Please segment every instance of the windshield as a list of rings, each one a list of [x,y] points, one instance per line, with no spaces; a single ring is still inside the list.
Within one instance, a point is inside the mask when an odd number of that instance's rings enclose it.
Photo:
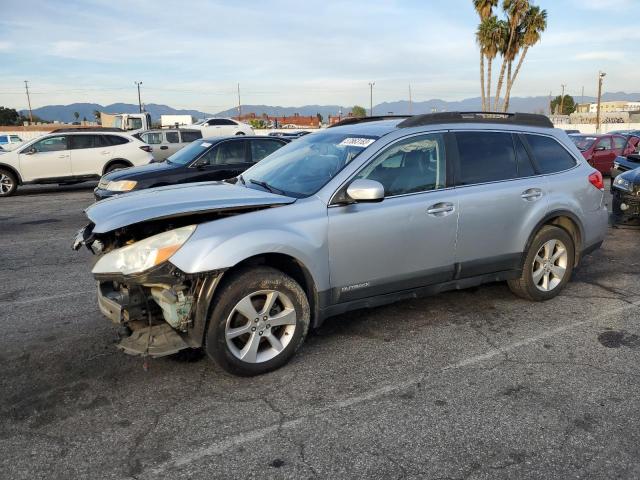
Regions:
[[[248,170],[242,175],[246,185],[252,188],[256,188],[257,182],[268,185],[258,187],[282,192],[291,197],[302,198],[314,194],[368,146],[380,137],[359,134],[353,135],[328,131],[305,136],[279,149]]]
[[[185,165],[189,164],[203,154],[213,144],[202,141],[196,141],[186,146],[167,158],[167,162],[175,164]]]
[[[573,142],[580,151],[585,151],[589,149],[593,145],[597,138],[592,136],[576,135],[571,135],[570,137]]]

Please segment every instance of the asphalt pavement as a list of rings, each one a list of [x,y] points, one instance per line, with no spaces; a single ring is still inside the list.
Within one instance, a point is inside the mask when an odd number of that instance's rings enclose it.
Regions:
[[[115,350],[116,329],[98,312],[89,251],[71,251],[73,234],[86,223],[82,210],[92,202],[91,188],[84,186],[27,188],[0,203],[0,426],[0,479],[122,479],[252,478],[555,479],[640,479],[640,230],[611,229],[603,248],[585,259],[561,296],[541,304],[515,298],[505,284],[499,283],[334,317],[311,336],[290,364],[277,371],[254,379],[228,376],[205,357],[193,355],[151,360],[146,371],[141,360]]]

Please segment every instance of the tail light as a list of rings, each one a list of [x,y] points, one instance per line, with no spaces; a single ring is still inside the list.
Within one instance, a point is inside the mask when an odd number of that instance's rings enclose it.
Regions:
[[[604,185],[603,178],[602,174],[598,171],[594,171],[596,172],[591,173],[588,178],[589,182],[596,188],[602,191],[604,191]]]
[[[150,153],[152,153],[153,150],[152,147],[151,147],[147,145],[143,145],[145,146],[140,146],[139,148],[144,151]]]

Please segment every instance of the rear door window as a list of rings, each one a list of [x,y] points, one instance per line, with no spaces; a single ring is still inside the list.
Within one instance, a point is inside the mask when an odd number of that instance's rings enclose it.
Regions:
[[[601,138],[596,145],[596,150],[601,149],[607,150],[611,150],[612,149],[611,142],[610,138]]]
[[[99,138],[95,135],[71,135],[69,138],[70,149],[76,150],[81,149],[87,149],[99,147],[100,143]]]
[[[511,133],[474,131],[472,132],[456,132],[455,136],[457,143],[459,158],[458,171],[456,177],[456,185],[468,185],[498,181],[512,179],[518,177],[516,157]]]
[[[530,158],[528,153],[519,135],[514,135],[514,142],[516,154],[518,170],[518,177],[527,177],[532,176],[536,174]]]
[[[252,160],[255,163],[261,160],[283,146],[281,142],[274,140],[261,140],[251,140],[250,143],[251,144]]]
[[[166,132],[165,135],[166,135],[166,139],[168,143],[178,143],[180,142],[179,138],[179,134],[176,132]]]
[[[534,157],[540,173],[547,174],[563,171],[571,168],[576,165],[576,161],[562,145],[558,141],[551,137],[540,135],[525,134],[524,136]]]
[[[148,144],[161,144],[162,142],[162,133],[158,132],[150,132],[148,133],[142,134],[141,137],[142,141]]]
[[[197,140],[202,138],[202,133],[199,131],[193,131],[195,132],[187,131],[182,131],[180,132],[182,139],[182,143],[189,143]]]

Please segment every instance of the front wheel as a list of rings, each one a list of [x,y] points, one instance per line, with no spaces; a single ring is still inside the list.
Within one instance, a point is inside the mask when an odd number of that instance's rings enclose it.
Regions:
[[[520,278],[508,281],[508,285],[514,294],[533,301],[542,301],[550,299],[559,294],[571,277],[574,264],[575,248],[572,238],[564,229],[550,225],[546,225],[535,236],[528,251]]]
[[[238,272],[223,286],[215,299],[215,306],[210,317],[205,346],[206,352],[218,365],[231,374],[246,376],[262,374],[276,369],[287,363],[304,341],[309,327],[310,319],[310,310],[308,300],[304,291],[296,281],[278,270],[268,267],[257,267]]]
[[[17,184],[18,184],[16,176],[10,171],[4,169],[0,169],[0,197],[7,197],[13,195],[17,189]]]

